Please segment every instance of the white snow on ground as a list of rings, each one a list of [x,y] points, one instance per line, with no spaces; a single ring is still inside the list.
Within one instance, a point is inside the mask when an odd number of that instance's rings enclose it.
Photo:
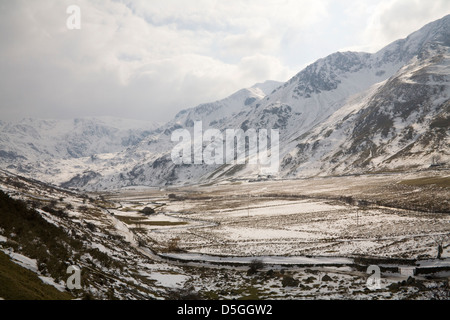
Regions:
[[[173,274],[167,273],[169,274],[158,272],[153,272],[150,274],[145,275],[150,279],[156,280],[157,281],[159,285],[161,285],[165,287],[179,287],[183,286],[184,282],[188,280],[189,277],[184,275],[178,274]]]
[[[64,292],[66,291],[66,287],[65,285],[56,283],[53,278],[50,277],[40,276],[39,277],[42,281],[44,283],[52,286],[59,290],[59,291]]]
[[[36,209],[37,212],[40,213],[43,218],[48,222],[52,224],[57,227],[59,227],[58,223],[54,220],[58,219],[54,216],[40,209]]]
[[[182,201],[178,202],[168,202],[164,208],[169,212],[186,211],[190,211],[194,209],[195,209],[196,204],[194,203],[190,203],[185,201]]]
[[[156,230],[152,227],[146,235],[157,243],[165,244],[176,237],[180,238],[179,245],[190,253],[236,256],[282,256],[286,255],[313,256],[342,256],[355,254],[404,257],[434,257],[436,248],[433,239],[448,236],[448,226],[449,220],[442,216],[378,206],[368,207],[364,209],[329,200],[312,199],[300,200],[285,199],[276,200],[255,194],[247,199],[246,195],[257,190],[261,195],[288,194],[294,189],[303,194],[315,194],[320,193],[341,195],[346,193],[354,195],[364,192],[366,183],[384,183],[387,179],[393,182],[408,179],[409,175],[397,176],[381,176],[340,177],[336,182],[334,178],[325,179],[321,178],[305,180],[301,182],[291,181],[276,181],[264,183],[264,188],[259,184],[240,184],[243,196],[236,191],[235,186],[215,186],[205,192],[220,195],[218,202],[192,198],[185,203],[193,210],[184,210],[181,201],[168,201],[167,205],[160,208],[168,220],[168,215],[190,223],[186,225],[168,226]],[[156,215],[150,219],[160,220],[161,215]],[[448,255],[448,250],[444,250],[443,257]],[[410,178],[417,178],[418,174],[412,174]],[[175,213],[173,208],[179,208],[179,212]]]
[[[109,230],[114,226],[118,233],[125,236],[132,245],[119,250],[127,252],[125,260],[142,277],[135,277],[133,273],[124,274],[118,270],[111,270],[115,277],[120,277],[121,283],[134,284],[152,290],[152,297],[160,298],[165,288],[180,288],[187,284],[192,285],[199,291],[227,292],[219,298],[230,299],[243,297],[248,293],[231,294],[232,290],[247,287],[250,283],[267,297],[275,298],[308,298],[317,297],[327,299],[371,298],[372,293],[362,292],[365,288],[366,272],[356,272],[350,266],[354,261],[344,255],[354,253],[382,255],[396,255],[398,250],[418,250],[422,253],[436,246],[430,236],[440,237],[448,233],[448,220],[430,215],[380,207],[360,210],[359,225],[356,225],[356,207],[349,205],[341,205],[333,200],[281,200],[273,201],[255,196],[247,206],[247,200],[233,197],[243,189],[232,186],[225,191],[231,192],[217,198],[225,200],[209,201],[192,198],[188,200],[195,210],[175,213],[164,206],[157,210],[163,213],[148,216],[149,221],[187,221],[188,225],[167,226],[165,230],[154,232],[136,231],[133,219],[119,219],[136,217],[145,218],[138,212],[153,194],[141,203],[124,200],[117,203],[116,208],[123,204],[122,210],[114,210],[112,215],[105,210],[79,213],[84,218],[76,221],[83,227],[83,222],[89,221]],[[288,288],[281,287],[281,277],[276,277],[253,284],[253,278],[245,276],[245,271],[253,259],[260,259],[268,269],[285,269],[303,284],[308,283],[307,287]],[[164,249],[167,241],[179,236],[179,245],[189,253],[169,253],[162,257],[157,256],[144,246],[138,248],[136,238],[147,240],[150,248],[157,242]],[[112,256],[119,254],[101,230],[95,233],[90,245]],[[296,187],[294,182],[266,182],[267,193],[274,194]],[[341,184],[331,183],[332,179],[322,180],[323,189],[328,189],[328,185],[334,185],[333,190],[347,187],[352,183],[365,184],[361,177],[352,181],[341,178]],[[172,264],[168,258],[182,259],[194,266],[206,266],[202,269],[183,268],[175,260]],[[43,282],[54,285],[61,290],[64,286],[44,277],[40,277]],[[309,181],[295,182],[310,191],[314,188],[304,185],[318,182]],[[96,263],[89,254],[84,254],[81,261]],[[320,281],[325,274],[330,274],[334,281],[326,282]],[[426,267],[428,256],[424,256],[421,267]],[[449,261],[439,261],[439,265],[449,266]],[[134,254],[135,250],[149,258],[143,258]],[[104,273],[108,275],[108,269],[99,266]],[[247,189],[256,189],[254,185],[248,184]],[[390,282],[399,281],[396,274]],[[407,256],[417,256],[414,251]],[[132,224],[125,224],[126,220],[131,220]],[[274,184],[277,188],[270,191]],[[448,255],[446,248],[443,255]],[[315,278],[306,282],[307,278]]]
[[[29,258],[21,254],[13,252],[9,250],[3,249],[5,250],[1,250],[6,254],[11,257],[12,261],[27,269],[32,271],[36,273],[38,273],[37,261],[34,259]]]
[[[249,228],[223,227],[218,231],[221,235],[230,239],[241,240],[248,240],[253,239],[264,240],[293,238],[296,239],[314,239],[318,237],[312,233],[299,231],[278,229],[256,228]]]
[[[337,210],[347,208],[343,206],[330,205],[320,202],[311,202],[310,200],[294,201],[270,201],[265,203],[261,206],[257,207],[242,208],[238,210],[233,210],[221,211],[220,213],[224,212],[227,218],[231,218],[251,216],[272,215],[285,215],[307,213]]]
[[[6,242],[7,240],[7,238],[3,236],[0,235],[0,242]]]
[[[136,244],[136,240],[134,235],[129,229],[127,225],[118,219],[114,217],[109,217],[117,231],[121,234],[120,235],[124,236],[126,241],[133,244]]]
[[[93,248],[95,248],[102,252],[110,255],[114,254],[114,252],[112,250],[108,249],[103,245],[99,243],[92,243],[91,246]]]

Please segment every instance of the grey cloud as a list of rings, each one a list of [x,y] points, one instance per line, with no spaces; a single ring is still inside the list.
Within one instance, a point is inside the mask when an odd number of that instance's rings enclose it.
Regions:
[[[263,4],[259,1],[198,1],[194,7],[193,2],[177,0],[170,1],[52,0],[18,0],[0,2],[0,118],[99,116],[103,115],[120,116],[161,121],[168,120],[181,109],[223,98],[237,90],[269,79],[284,81],[299,71],[298,67],[339,49],[342,43],[338,34],[360,31],[352,29],[329,30],[345,17],[332,15],[330,1],[267,0]],[[370,25],[366,29],[375,41],[381,42],[385,35],[399,31],[401,26],[385,20],[381,25],[374,23],[383,16],[394,17],[397,10],[402,10],[398,17],[406,24],[408,15],[420,16],[419,10],[404,8],[404,0],[385,2],[374,11]],[[73,4],[81,6],[82,30],[68,31],[66,27],[66,7]],[[433,5],[424,19],[448,7],[440,0],[440,5]]]

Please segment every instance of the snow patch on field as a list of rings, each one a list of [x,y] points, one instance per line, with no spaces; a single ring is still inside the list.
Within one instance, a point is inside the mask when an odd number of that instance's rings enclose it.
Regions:
[[[11,257],[12,261],[21,266],[27,269],[36,273],[38,273],[38,271],[37,260],[29,258],[21,254],[13,252],[9,250],[3,250],[4,253]]]
[[[169,288],[178,287],[182,287],[184,283],[184,282],[188,280],[188,277],[184,275],[178,274],[170,274],[159,272],[152,272],[151,274],[147,274],[147,277],[150,279],[156,280],[158,284]]]
[[[60,291],[61,292],[65,292],[66,290],[66,285],[64,284],[59,284],[55,282],[53,278],[49,277],[41,276],[38,277],[42,280],[42,282],[48,285],[50,285],[54,287]]]

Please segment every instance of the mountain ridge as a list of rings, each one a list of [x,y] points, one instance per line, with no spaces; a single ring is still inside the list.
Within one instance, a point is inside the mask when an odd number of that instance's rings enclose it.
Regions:
[[[69,159],[57,170],[30,168],[44,179],[52,174],[55,183],[64,183],[65,187],[83,188],[97,190],[136,185],[160,186],[169,184],[206,183],[232,178],[256,179],[260,174],[259,168],[248,165],[175,165],[171,159],[170,152],[174,145],[170,136],[176,129],[185,129],[192,132],[195,121],[202,121],[203,130],[213,128],[222,131],[228,129],[277,129],[280,133],[280,156],[281,166],[277,178],[291,178],[324,175],[372,172],[383,170],[403,170],[428,167],[432,157],[439,156],[443,163],[449,163],[450,154],[448,141],[449,115],[450,14],[441,19],[430,23],[405,38],[393,42],[375,53],[353,52],[337,52],[320,59],[306,67],[285,83],[269,81],[242,89],[223,99],[180,111],[172,120],[137,137],[133,141],[106,155],[98,154],[91,158],[81,152],[74,151],[74,164]],[[5,163],[12,151],[0,145],[0,157]],[[70,174],[61,174],[56,178],[55,172],[70,168]]]

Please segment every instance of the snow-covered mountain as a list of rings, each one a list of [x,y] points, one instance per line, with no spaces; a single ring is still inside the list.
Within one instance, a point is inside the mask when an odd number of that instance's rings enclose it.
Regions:
[[[66,120],[33,119],[29,118],[14,122],[0,121],[0,162],[3,168],[14,171],[31,174],[50,172],[55,162],[86,157],[94,159],[100,154],[114,153],[136,144],[152,131],[157,128],[158,124],[149,122],[108,117],[98,118],[81,118]]]
[[[202,121],[204,129],[212,127],[217,128],[227,127],[229,120],[246,110],[250,111],[252,106],[263,100],[267,95],[283,83],[269,80],[263,83],[259,83],[249,88],[242,89],[224,99],[209,103],[202,104],[196,107],[181,111],[170,121],[152,132],[138,143],[123,150],[112,156],[98,157],[95,166],[88,159],[82,163],[78,162],[78,167],[83,169],[70,180],[64,182],[62,186],[69,187],[103,189],[139,184],[140,185],[162,185],[195,179],[209,171],[213,168],[207,165],[191,166],[182,166],[188,171],[177,173],[179,167],[172,162],[171,153],[174,144],[171,140],[172,133],[178,129],[185,128],[192,132],[195,121]],[[61,182],[61,180],[55,180],[52,182]]]
[[[281,165],[277,177],[292,177],[369,172],[384,170],[403,170],[425,168],[438,163],[449,163],[450,91],[449,85],[450,43],[450,15],[428,24],[404,39],[397,40],[376,53],[338,52],[318,60],[307,67],[285,83],[267,82],[239,91],[225,99],[182,111],[171,121],[151,132],[136,136],[132,143],[119,145],[110,153],[97,154],[96,159],[86,158],[90,153],[75,152],[72,157],[58,164],[59,175],[34,166],[34,170],[40,174],[42,178],[55,183],[65,182],[63,186],[93,189],[105,189],[133,185],[159,185],[207,182],[233,178],[256,178],[260,173],[260,168],[252,164],[239,165],[175,164],[171,158],[171,151],[177,142],[171,142],[171,135],[177,129],[186,129],[192,133],[196,122],[201,120],[203,129],[214,128],[222,132],[226,129],[279,129],[279,148]],[[15,151],[8,142],[9,132],[2,141],[1,154],[5,159]],[[17,155],[27,156],[26,151]]]
[[[450,140],[449,136],[450,118],[450,50],[441,46],[432,46],[424,49],[421,56],[415,58],[389,79],[373,86],[369,90],[354,97],[345,105],[326,120],[295,141],[296,145],[294,149],[284,156],[282,163],[285,176],[300,176],[351,173],[358,173],[370,171],[416,169],[427,168],[431,165],[448,164],[450,159]]]

